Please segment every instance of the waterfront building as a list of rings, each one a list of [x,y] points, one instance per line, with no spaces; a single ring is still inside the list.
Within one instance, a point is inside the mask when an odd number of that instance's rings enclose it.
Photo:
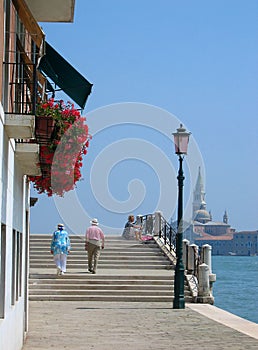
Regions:
[[[45,35],[38,23],[46,21],[57,22],[73,22],[75,0],[67,0],[60,1],[52,0],[0,0],[0,143],[0,210],[1,218],[0,241],[0,349],[17,350],[22,348],[28,327],[28,282],[29,260],[28,254],[29,248],[30,206],[36,200],[30,199],[30,185],[27,177],[41,174],[39,151],[40,144],[35,137],[37,128],[35,112],[37,103],[45,101],[50,91],[53,96],[55,92],[48,79],[46,66],[39,69],[40,62],[43,56],[54,63],[58,53],[47,57]],[[65,71],[59,63],[60,72],[57,76],[65,76],[69,73],[68,62]],[[71,97],[60,81],[54,83],[76,102],[73,93]],[[83,97],[85,103],[87,95]],[[73,74],[77,74],[74,69]],[[80,88],[80,93],[84,90]]]
[[[233,238],[231,243],[231,247],[230,254],[233,255],[251,256],[258,255],[258,230],[254,230],[256,231],[243,231],[237,232],[233,234]]]
[[[258,231],[246,231],[236,232],[236,230],[232,228],[228,221],[228,212],[225,210],[222,221],[213,221],[211,213],[206,210],[205,191],[203,181],[201,174],[201,170],[200,167],[197,180],[193,195],[193,212],[192,221],[185,233],[185,237],[192,242],[192,241],[199,246],[206,244],[209,244],[212,248],[212,255],[258,255]]]
[[[251,256],[258,255],[258,231],[241,231],[239,232],[233,232],[231,237],[230,235],[220,236],[204,235],[195,239],[195,243],[200,246],[206,244],[212,245],[212,255],[230,255],[247,256]]]
[[[196,235],[196,237],[205,235],[206,234],[214,236],[231,235],[234,231],[228,222],[228,215],[226,210],[225,210],[222,221],[213,221],[211,211],[208,212],[206,208],[205,195],[205,190],[203,181],[201,173],[201,169],[199,166],[199,170],[195,188],[193,194],[193,207],[192,212],[193,230]]]

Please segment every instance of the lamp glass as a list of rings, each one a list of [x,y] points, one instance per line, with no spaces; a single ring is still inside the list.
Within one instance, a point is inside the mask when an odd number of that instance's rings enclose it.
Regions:
[[[186,131],[185,127],[184,129],[181,123],[180,128],[177,129],[177,132],[173,133],[174,139],[175,149],[175,153],[178,154],[187,154],[187,152],[189,140],[190,133]]]

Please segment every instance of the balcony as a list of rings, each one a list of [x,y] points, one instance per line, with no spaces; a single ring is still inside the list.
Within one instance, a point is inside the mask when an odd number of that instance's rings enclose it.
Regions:
[[[5,129],[9,138],[22,139],[34,138],[35,121],[35,117],[31,115],[9,114],[7,116],[6,114],[5,125]]]
[[[9,102],[5,112],[5,129],[9,138],[20,139],[29,139],[35,137],[34,130],[35,132],[35,117],[36,103],[46,97],[46,80],[36,68],[35,64],[31,63],[29,64],[21,63],[6,63],[11,78],[9,84],[9,92],[8,90]]]
[[[37,176],[41,175],[41,172],[39,166],[38,167],[39,161],[39,145],[35,143],[31,143],[23,142],[19,143],[17,142],[16,144],[15,155],[19,162],[24,175]]]
[[[75,0],[43,0],[45,1],[39,0],[25,0],[34,18],[39,22],[73,22],[74,14]]]

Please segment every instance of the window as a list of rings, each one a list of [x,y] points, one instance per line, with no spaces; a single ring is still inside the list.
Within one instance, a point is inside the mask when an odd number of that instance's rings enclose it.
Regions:
[[[5,264],[6,258],[6,225],[2,224],[1,223],[0,240],[0,318],[4,318],[5,312],[5,276],[6,262]]]
[[[11,302],[13,306],[17,300],[22,293],[22,288],[21,290],[22,284],[22,235],[19,231],[13,230],[12,249],[12,285]]]
[[[11,295],[11,304],[13,305],[15,304],[16,296],[16,276],[17,272],[16,267],[16,232],[17,231],[13,230],[12,239],[12,278]]]
[[[17,265],[18,263],[17,270],[18,274],[17,278],[18,288],[17,287],[18,293],[19,298],[22,294],[22,256],[23,252],[22,239],[22,233],[20,232],[18,233],[17,242]]]

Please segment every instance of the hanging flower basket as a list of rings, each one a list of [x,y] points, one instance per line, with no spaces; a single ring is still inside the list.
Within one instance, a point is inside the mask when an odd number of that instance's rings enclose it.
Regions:
[[[52,116],[39,115],[41,116],[36,116],[35,121],[35,133],[36,139],[39,144],[46,144],[50,142],[54,130],[55,124],[55,122]]]
[[[76,182],[81,179],[81,171],[83,156],[86,155],[89,144],[90,136],[88,132],[88,127],[85,123],[86,118],[82,117],[79,111],[75,109],[73,104],[69,103],[65,104],[61,101],[57,103],[52,99],[38,106],[38,112],[42,121],[44,117],[45,126],[49,127],[49,119],[53,121],[52,125],[48,130],[48,135],[45,134],[44,142],[40,142],[40,155],[39,155],[41,171],[42,175],[29,178],[38,193],[45,193],[49,196],[56,195],[62,196],[67,192],[75,188]]]

